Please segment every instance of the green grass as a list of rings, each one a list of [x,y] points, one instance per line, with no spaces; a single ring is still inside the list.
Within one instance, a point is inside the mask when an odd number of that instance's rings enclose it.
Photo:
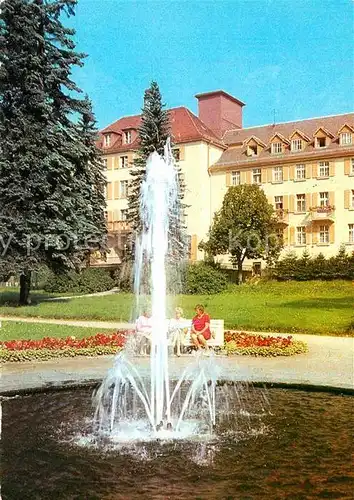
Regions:
[[[11,321],[3,321],[0,330],[0,341],[17,340],[25,340],[29,339],[34,340],[39,340],[45,337],[66,337],[73,336],[80,338],[90,336],[100,332],[106,331],[102,329],[80,327],[64,325],[59,325],[36,323],[26,323]]]
[[[231,286],[227,293],[209,296],[185,295],[168,299],[170,314],[176,304],[183,307],[186,317],[191,317],[195,304],[200,303],[205,305],[212,318],[225,320],[225,328],[233,328],[263,331],[295,332],[326,335],[354,335],[353,307],[354,303],[354,287],[351,282],[341,281],[325,282],[314,281],[310,282],[289,282],[285,283],[267,282],[256,285]],[[31,296],[33,305],[25,307],[14,307],[18,292],[10,292],[7,288],[5,297],[0,292],[0,315],[10,315],[55,318],[130,321],[134,304],[134,297],[130,294],[119,294],[97,297],[85,297],[54,302],[41,302],[43,296],[37,292]]]

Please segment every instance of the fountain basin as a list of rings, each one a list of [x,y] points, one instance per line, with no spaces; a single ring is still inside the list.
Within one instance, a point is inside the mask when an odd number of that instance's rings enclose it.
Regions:
[[[230,405],[218,421],[213,434],[198,435],[191,432],[189,436],[171,439],[166,430],[159,438],[150,439],[126,435],[126,440],[97,441],[92,434],[91,388],[28,395],[2,400],[3,428],[1,445],[2,459],[2,493],[4,499],[33,498],[41,499],[52,498],[67,500],[73,498],[102,499],[233,498],[351,498],[354,480],[349,456],[353,450],[352,433],[353,429],[352,416],[353,397],[323,392],[310,392],[280,389],[265,390],[245,384],[236,384],[235,388],[230,386],[228,396]],[[218,387],[217,392],[226,388]]]

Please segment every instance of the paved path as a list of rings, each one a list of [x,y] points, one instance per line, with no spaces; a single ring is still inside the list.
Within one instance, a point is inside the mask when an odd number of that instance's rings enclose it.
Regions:
[[[5,316],[0,316],[0,321],[9,321],[31,323],[51,324],[66,325],[80,327],[86,327],[102,329],[125,329],[130,328],[134,325],[126,322],[110,321],[89,321],[56,319],[46,318],[27,317]]]
[[[350,338],[306,335],[294,335],[296,339],[308,342],[309,348],[309,353],[288,357],[264,358],[259,357],[237,356],[228,357],[217,356],[217,362],[220,368],[220,378],[226,378],[232,380],[274,383],[285,383],[354,389],[354,362],[353,355],[354,339]],[[4,393],[24,389],[43,388],[51,386],[73,385],[90,381],[101,381],[113,364],[114,356],[106,356],[91,358],[65,358],[43,362],[9,363],[3,364],[0,371],[0,392]],[[193,356],[183,356],[179,358],[171,357],[170,372],[172,377],[178,377],[186,365],[193,362]],[[143,375],[148,373],[149,367],[149,357],[137,357],[135,363]]]
[[[119,288],[114,288],[112,289],[107,291],[88,294],[75,295],[71,296],[61,296],[41,299],[42,302],[55,301],[64,301],[68,299],[72,299],[90,297],[104,296],[119,293]]]

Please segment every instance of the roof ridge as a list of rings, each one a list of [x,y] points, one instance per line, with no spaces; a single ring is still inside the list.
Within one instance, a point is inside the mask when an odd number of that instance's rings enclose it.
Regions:
[[[303,119],[280,122],[261,125],[255,125],[253,126],[240,128],[230,129],[225,132],[226,133],[230,132],[247,130],[251,129],[267,127],[273,126],[274,127],[281,125],[293,123],[298,123],[306,121],[317,120],[319,120],[325,118],[332,118],[353,114],[354,116],[354,111],[350,111],[350,112],[332,115],[326,115],[318,117],[307,118]]]

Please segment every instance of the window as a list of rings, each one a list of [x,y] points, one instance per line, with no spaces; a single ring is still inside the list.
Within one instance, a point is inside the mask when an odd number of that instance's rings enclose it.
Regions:
[[[250,156],[257,156],[258,152],[257,147],[257,145],[248,145],[247,151],[247,155]]]
[[[352,143],[352,133],[348,132],[345,132],[340,134],[340,144],[343,145],[351,145]]]
[[[241,180],[240,171],[232,171],[231,179],[232,181],[232,185],[235,186],[236,186],[241,184]]]
[[[295,139],[291,141],[291,151],[301,151],[302,149],[302,140],[300,139]]]
[[[326,137],[317,137],[315,142],[316,148],[322,148],[326,147]]]
[[[102,159],[102,161],[104,170],[108,170],[107,169],[108,160],[106,158]]]
[[[127,168],[128,166],[128,156],[121,156],[120,159],[120,167],[123,168]]]
[[[126,180],[122,180],[124,181],[120,181],[120,197],[123,198],[127,197],[128,193],[128,181]]]
[[[351,161],[351,175],[354,175],[354,158],[352,158]]]
[[[302,212],[306,212],[306,199],[305,194],[297,194],[296,197],[297,204],[296,208],[297,212],[304,213]]]
[[[279,227],[277,228],[276,229],[276,235],[279,242],[279,243],[283,244],[284,242],[284,232],[283,228]]]
[[[300,226],[296,228],[296,239],[297,245],[306,245],[306,230],[305,226]]]
[[[305,179],[306,177],[306,171],[305,164],[297,164],[296,167],[296,179],[298,180]]]
[[[329,193],[327,192],[320,192],[320,206],[323,207],[328,206],[329,204]]]
[[[283,167],[279,166],[273,168],[273,181],[276,182],[282,182],[283,180]]]
[[[132,141],[132,134],[130,130],[124,132],[123,139],[125,144],[130,144]]]
[[[328,177],[329,175],[329,162],[319,162],[319,177]]]
[[[277,154],[282,153],[283,149],[283,146],[281,142],[276,142],[278,143],[272,143],[271,148],[271,150],[272,154]]]
[[[105,134],[104,137],[104,147],[109,147],[111,144],[111,134]]]
[[[322,243],[329,243],[329,226],[325,225],[321,225],[319,229],[319,237],[320,235],[319,242]]]
[[[354,224],[350,224],[348,225],[349,231],[349,241],[350,243],[354,243]]]
[[[253,184],[261,184],[261,169],[253,169]]]
[[[351,190],[351,208],[354,208],[354,190]]]
[[[179,162],[180,160],[180,149],[174,149],[173,151],[173,155],[176,162]]]
[[[120,211],[120,220],[122,221],[126,221],[127,219],[127,214],[128,210],[127,209],[123,209],[121,210]]]
[[[282,210],[283,208],[283,196],[276,196],[274,197],[275,209],[278,210]]]

